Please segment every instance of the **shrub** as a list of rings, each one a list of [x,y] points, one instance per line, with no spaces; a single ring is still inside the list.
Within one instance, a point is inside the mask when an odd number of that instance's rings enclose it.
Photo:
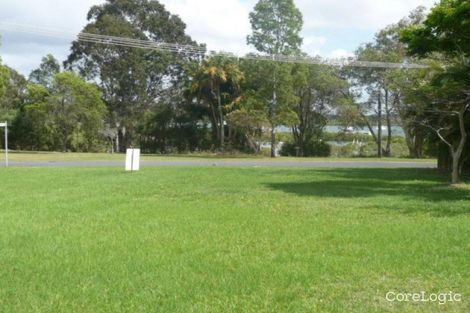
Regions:
[[[331,146],[325,142],[317,141],[306,143],[303,149],[303,157],[327,157],[331,155]],[[280,152],[281,156],[298,156],[300,152],[300,148],[296,144],[291,142],[286,142],[282,147]]]

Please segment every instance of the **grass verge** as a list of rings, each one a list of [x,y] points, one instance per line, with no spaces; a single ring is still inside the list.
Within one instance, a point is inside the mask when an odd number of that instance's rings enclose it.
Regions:
[[[256,160],[268,162],[290,161],[301,162],[343,162],[372,162],[376,161],[385,162],[403,162],[436,163],[435,159],[420,159],[398,158],[336,158],[332,157],[324,158],[305,158],[281,157],[274,159],[267,157],[243,154],[235,155],[207,154],[192,154],[170,155],[156,155],[146,154],[142,156],[142,160],[153,161],[194,160]],[[125,159],[125,155],[121,154],[91,153],[70,153],[48,152],[11,152],[8,157],[12,161],[120,161]],[[0,162],[5,159],[0,150]]]
[[[454,188],[447,186],[446,178],[432,170],[375,169],[270,169],[200,167],[196,168],[154,168],[131,174],[113,168],[79,169],[12,168],[0,171],[0,312],[376,312],[470,312],[470,243],[470,189],[467,184]],[[464,302],[441,305],[434,303],[390,303],[384,298],[387,291],[406,292],[460,292]]]

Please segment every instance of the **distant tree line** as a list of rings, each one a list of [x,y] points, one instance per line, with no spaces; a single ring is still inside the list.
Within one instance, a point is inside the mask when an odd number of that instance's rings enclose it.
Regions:
[[[45,56],[40,65],[27,78],[0,62],[0,120],[8,120],[11,126],[11,143],[14,149],[58,151],[123,151],[130,146],[140,146],[144,152],[161,154],[201,151],[216,151],[260,153],[262,142],[270,142],[271,156],[275,156],[279,127],[292,130],[283,150],[285,154],[300,156],[326,156],[331,152],[323,134],[331,116],[344,129],[368,128],[379,156],[391,156],[393,147],[392,126],[399,125],[403,128],[410,157],[438,156],[441,168],[452,170],[453,182],[457,182],[470,161],[470,148],[468,144],[470,93],[469,55],[470,47],[470,6],[466,0],[442,0],[427,15],[424,7],[417,7],[409,16],[379,31],[371,42],[360,46],[355,53],[359,60],[390,62],[419,62],[427,64],[430,68],[414,70],[357,68],[335,68],[322,65],[293,64],[205,55],[198,53],[161,52],[77,41],[72,43],[71,53],[62,65],[51,55]],[[205,46],[197,43],[186,34],[186,26],[179,17],[168,12],[162,4],[153,0],[108,1],[89,10],[85,32],[170,43]],[[253,29],[246,42],[262,54],[303,56],[301,31],[303,24],[302,14],[292,0],[259,0],[249,17]]]

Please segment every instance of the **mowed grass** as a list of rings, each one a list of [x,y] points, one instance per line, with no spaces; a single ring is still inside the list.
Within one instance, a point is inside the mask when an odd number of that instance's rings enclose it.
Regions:
[[[447,176],[432,170],[373,169],[282,169],[197,167],[193,168],[153,168],[130,174],[114,168],[91,169],[29,168],[0,170],[0,312],[333,312],[470,312],[470,189],[467,185],[448,187]],[[406,292],[458,292],[464,296],[461,303],[390,303],[384,298],[387,291]]]
[[[348,162],[372,162],[376,161],[385,162],[410,162],[429,163],[436,164],[436,159],[421,159],[399,158],[370,158],[358,157],[354,158],[316,157],[309,158],[279,157],[274,159],[260,155],[240,154],[195,153],[193,154],[180,154],[168,155],[146,154],[142,155],[142,159],[146,161],[175,161],[179,160],[204,161],[210,160],[214,161],[221,160],[254,160],[266,162],[279,162],[290,161],[298,163],[301,162],[339,162],[343,161]],[[113,154],[105,153],[71,153],[49,152],[27,152],[15,151],[9,153],[9,160],[16,162],[41,161],[51,161],[49,162],[62,161],[121,161],[125,160],[125,155],[118,153]],[[4,161],[4,151],[0,149],[0,167]]]

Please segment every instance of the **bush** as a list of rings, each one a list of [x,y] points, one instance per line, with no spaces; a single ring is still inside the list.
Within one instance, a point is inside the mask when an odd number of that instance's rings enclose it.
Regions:
[[[331,146],[325,142],[317,141],[306,143],[303,149],[303,157],[327,157],[331,155]],[[298,156],[300,152],[300,148],[296,144],[291,142],[286,142],[282,147],[280,152],[281,156]]]

